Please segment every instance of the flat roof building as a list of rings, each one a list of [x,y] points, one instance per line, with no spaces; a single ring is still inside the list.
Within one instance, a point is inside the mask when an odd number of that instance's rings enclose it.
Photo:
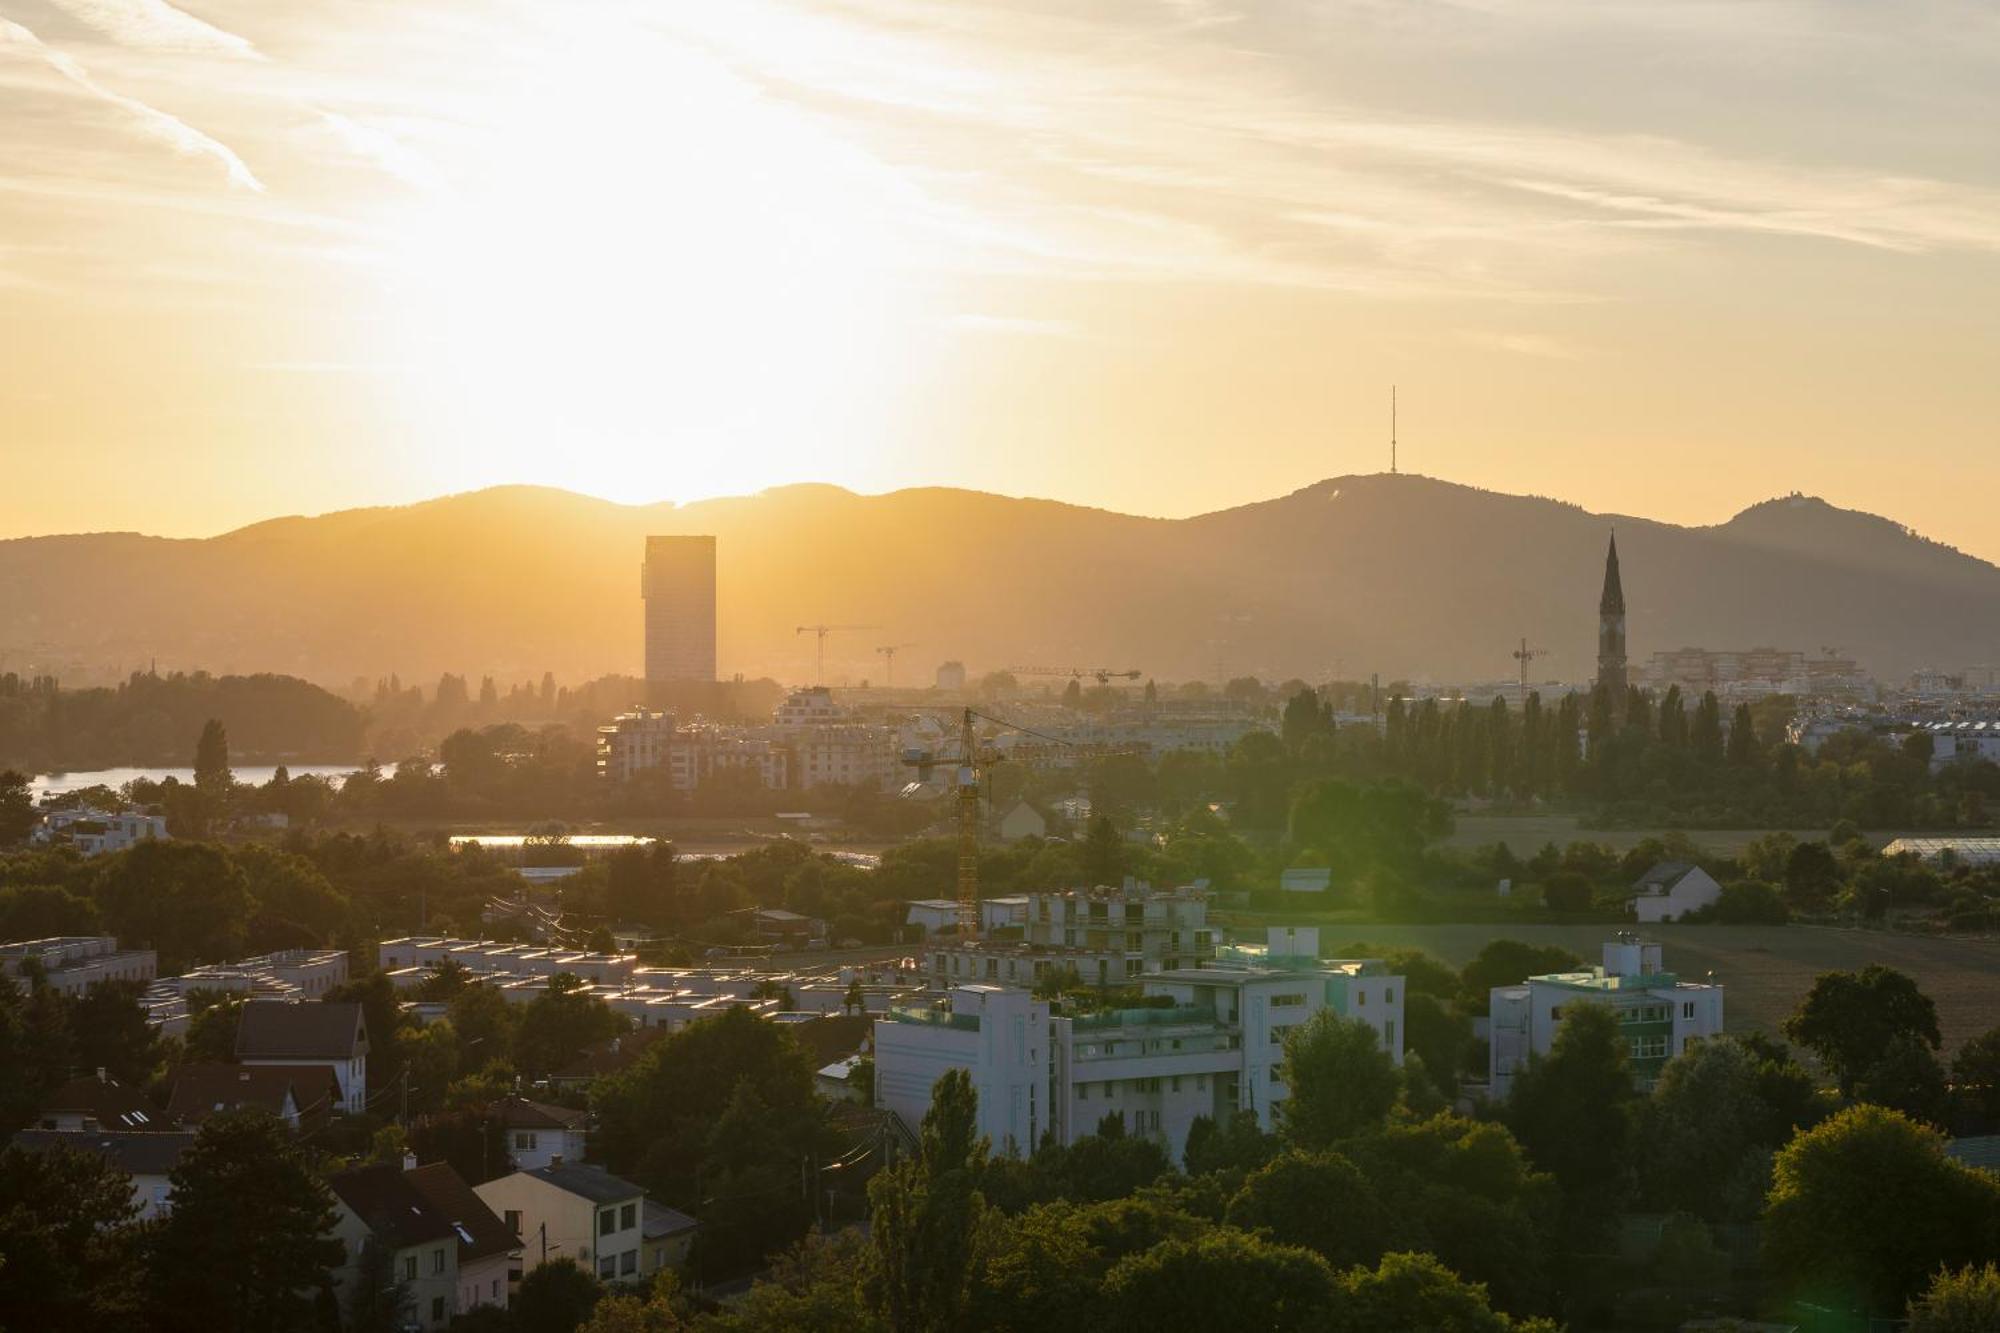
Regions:
[[[648,681],[713,681],[716,677],[716,539],[712,536],[648,536],[642,572],[642,596],[645,603],[644,670]]]

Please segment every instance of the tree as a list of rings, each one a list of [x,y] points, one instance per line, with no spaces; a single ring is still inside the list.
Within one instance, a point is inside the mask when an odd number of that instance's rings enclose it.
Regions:
[[[1116,885],[1122,882],[1128,860],[1128,848],[1109,816],[1101,813],[1092,816],[1081,850],[1082,870],[1086,883],[1096,885]]]
[[[211,718],[205,722],[197,742],[193,767],[195,785],[203,794],[216,798],[226,797],[233,785],[226,730],[218,719]]]
[[[184,970],[189,964],[241,957],[252,908],[245,874],[223,848],[200,842],[148,840],[109,860],[95,886],[95,896],[108,933],[117,935],[127,947],[150,947],[157,951],[162,975]]]
[[[1908,1333],[1989,1333],[2000,1328],[2000,1268],[1989,1262],[1982,1267],[1967,1266],[1959,1271],[1939,1271],[1922,1295],[1911,1302],[1908,1308]]]
[[[1376,1268],[1358,1267],[1338,1276],[1334,1319],[1324,1327],[1343,1333],[1369,1333],[1393,1329],[1423,1330],[1427,1333],[1510,1333],[1514,1330],[1554,1333],[1554,1325],[1536,1319],[1521,1325],[1491,1308],[1485,1285],[1465,1281],[1430,1254],[1404,1252],[1385,1255]]]
[[[1307,1247],[1337,1267],[1374,1262],[1381,1256],[1386,1214],[1381,1201],[1362,1172],[1349,1159],[1333,1153],[1306,1154],[1290,1149],[1250,1175],[1230,1202],[1224,1220],[1247,1231],[1260,1231],[1279,1244]]]
[[[1973,1117],[1989,1132],[2000,1123],[2000,1027],[1995,1027],[1967,1042],[1960,1050],[1952,1065],[1952,1091],[1960,1111]]]
[[[1586,911],[1591,906],[1592,892],[1589,880],[1582,874],[1573,870],[1560,870],[1548,877],[1543,886],[1544,905],[1551,911],[1570,913]]]
[[[976,1130],[977,1098],[967,1070],[950,1069],[934,1084],[931,1107],[923,1120],[919,1155],[879,1174],[869,1185],[871,1224],[883,1305],[894,1333],[921,1333],[963,1326],[978,1260],[977,1237],[985,1203],[975,1184],[988,1149]]]
[[[138,1087],[150,1082],[159,1069],[163,1055],[158,1032],[148,1021],[138,1002],[146,986],[137,980],[99,981],[69,1003],[69,1021],[77,1067],[87,1070],[103,1069],[116,1081]]]
[[[1934,1052],[1941,1043],[1934,1004],[1906,974],[1872,963],[1858,973],[1830,972],[1821,974],[1795,1012],[1782,1024],[1786,1037],[1814,1052],[1835,1078],[1844,1096],[1851,1096],[1860,1075],[1883,1059],[1897,1035],[1907,1035],[1921,1040]]]
[[[1511,939],[1497,939],[1488,942],[1460,972],[1459,1007],[1468,1014],[1485,1014],[1488,1009],[1491,991],[1494,987],[1517,984],[1531,976],[1573,970],[1582,967],[1582,960],[1569,950],[1556,946],[1538,946]]]
[[[25,841],[40,820],[34,804],[29,776],[13,769],[0,770],[0,847],[7,847]]]
[[[1537,1165],[1554,1176],[1573,1206],[1573,1213],[1594,1213],[1611,1206],[1626,1174],[1635,1095],[1627,1062],[1628,1043],[1611,1008],[1579,998],[1562,1005],[1555,1040],[1546,1056],[1534,1056],[1517,1076],[1507,1102],[1508,1124]]]
[[[92,901],[58,885],[26,884],[0,888],[0,940],[29,940],[61,935],[100,934],[101,924],[96,906]]]
[[[1326,1328],[1335,1303],[1335,1276],[1324,1260],[1306,1249],[1274,1244],[1226,1227],[1210,1230],[1192,1239],[1171,1239],[1118,1261],[1105,1278],[1104,1293],[1112,1315],[1111,1327],[1123,1329],[1238,1328],[1302,1332]]]
[[[364,1241],[357,1259],[354,1283],[347,1296],[345,1330],[349,1333],[401,1333],[412,1322],[415,1312],[414,1298],[408,1284],[394,1272],[394,1253],[370,1234]]]
[[[611,1292],[599,1301],[586,1321],[579,1326],[578,1333],[676,1333],[689,1327],[675,1312],[667,1301]]]
[[[1401,1084],[1396,1068],[1373,1026],[1362,1020],[1345,1018],[1324,1008],[1286,1034],[1284,1045],[1285,1080],[1292,1091],[1279,1112],[1280,1133],[1292,1144],[1310,1150],[1324,1149],[1385,1119],[1394,1104]]]
[[[1651,1094],[1638,1109],[1641,1130],[1636,1164],[1643,1196],[1662,1211],[1681,1211],[1712,1220],[1747,1221],[1760,1210],[1768,1187],[1768,1156],[1792,1134],[1796,1095],[1786,1077],[1745,1042],[1724,1037],[1693,1044],[1666,1064]],[[1783,1087],[1779,1100],[1790,1104],[1776,1104],[1769,1091]],[[1789,1071],[1803,1081],[1804,1073],[1793,1063]]]
[[[1831,900],[1839,885],[1841,874],[1838,860],[1826,842],[1806,841],[1799,843],[1790,850],[1783,868],[1784,891],[1788,902],[1797,910],[1810,911],[1823,909]]]
[[[1942,1127],[1947,1119],[1949,1096],[1944,1069],[1934,1052],[1919,1038],[1904,1032],[1893,1037],[1881,1056],[1857,1077],[1853,1088],[1856,1099],[1900,1111],[1918,1122]]]
[[[57,1146],[38,1152],[14,1146],[0,1151],[0,1284],[0,1328],[90,1330],[123,1326],[124,1318],[104,1309],[106,1278],[113,1262],[131,1263],[122,1253],[124,1231],[138,1214],[129,1177],[97,1153]]]
[[[551,978],[545,990],[524,1008],[514,1036],[514,1061],[527,1077],[539,1079],[575,1060],[588,1046],[619,1034],[626,1022],[599,999],[589,993],[587,985],[572,973],[559,973]]]
[[[1896,1112],[1872,1105],[1855,1105],[1795,1137],[1777,1156],[1764,1218],[1764,1257],[1773,1277],[1817,1301],[1848,1301],[1881,1315],[1901,1311],[1941,1266],[1957,1267],[1987,1260],[2000,1246],[2000,1181],[1946,1157],[1941,1136]]]
[[[1263,1131],[1254,1111],[1238,1107],[1219,1124],[1209,1116],[1197,1116],[1190,1125],[1183,1150],[1183,1164],[1190,1177],[1225,1171],[1246,1172],[1255,1170],[1269,1160],[1277,1148],[1275,1139]]]
[[[152,1241],[151,1284],[163,1328],[178,1333],[279,1333],[303,1326],[314,1303],[310,1294],[324,1287],[328,1270],[342,1262],[342,1245],[330,1235],[336,1216],[331,1197],[282,1122],[260,1110],[220,1113],[206,1120],[170,1177],[174,1206]]]
[[[843,1012],[851,1014],[856,1013],[865,1013],[866,995],[860,976],[857,974],[850,982],[843,996]]]
[[[590,1315],[603,1293],[603,1289],[594,1277],[571,1259],[556,1259],[538,1264],[527,1271],[515,1293],[512,1307],[517,1333],[574,1333]]]

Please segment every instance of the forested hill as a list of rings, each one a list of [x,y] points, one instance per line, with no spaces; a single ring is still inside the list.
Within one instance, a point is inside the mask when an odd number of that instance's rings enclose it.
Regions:
[[[188,765],[193,759],[195,739],[208,719],[223,721],[235,760],[339,762],[362,759],[365,719],[361,709],[304,680],[271,675],[244,677],[140,673],[115,688],[58,689],[50,682],[0,675],[0,767],[31,772],[136,765]]]
[[[1635,663],[1663,647],[1834,647],[1890,679],[1923,665],[1954,667],[2000,660],[2000,570],[1878,518],[1797,496],[1762,503],[1715,527],[1688,528],[1410,476],[1375,475],[1328,480],[1281,498],[1184,520],[1147,519],[1045,501],[933,488],[866,497],[818,484],[689,505],[627,506],[553,490],[509,486],[409,505],[275,520],[204,541],[103,534],[0,541],[0,665],[19,671],[134,670],[149,661],[228,672],[275,671],[341,685],[357,676],[432,679],[445,670],[525,680],[550,670],[569,680],[637,670],[641,660],[638,567],[647,533],[714,533],[719,539],[721,671],[804,681],[812,672],[811,622],[874,626],[827,639],[829,679],[881,678],[880,643],[910,644],[896,660],[899,681],[926,680],[935,662],[957,657],[976,671],[1021,663],[1126,665],[1166,679],[1242,674],[1447,679],[1504,678],[1521,637],[1550,652],[1536,670],[1571,682],[1590,676],[1605,536],[1617,528]]]

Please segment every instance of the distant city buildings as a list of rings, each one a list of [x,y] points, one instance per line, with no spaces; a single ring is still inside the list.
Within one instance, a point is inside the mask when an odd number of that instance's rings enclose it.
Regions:
[[[716,539],[712,536],[648,536],[642,572],[642,595],[645,602],[645,678],[650,681],[713,681],[716,677]]]
[[[1492,988],[1488,999],[1489,1089],[1492,1096],[1504,1099],[1530,1058],[1547,1054],[1566,1015],[1582,1004],[1605,1005],[1613,1011],[1628,1042],[1628,1052],[1634,1083],[1649,1089],[1668,1060],[1691,1045],[1723,1031],[1723,987],[1715,982],[1686,982],[1664,968],[1662,945],[1623,934],[1604,944],[1602,965],[1590,970],[1532,976],[1517,984]]]
[[[40,967],[47,984],[59,994],[77,997],[99,982],[116,980],[152,983],[157,973],[157,954],[151,949],[122,949],[114,936],[61,936],[0,944],[0,974],[20,980],[31,965]]]
[[[962,692],[965,686],[967,675],[965,665],[959,661],[953,660],[944,662],[936,668],[934,679],[935,687],[940,691],[952,693]]]
[[[1652,653],[1645,671],[1646,682],[1657,694],[1677,685],[1683,695],[1696,696],[1711,691],[1722,697],[1751,698],[1780,693],[1804,696],[1865,693],[1870,684],[1855,660],[1830,654],[1812,658],[1800,650],[1760,647],[1741,650],[1716,650],[1688,647]]]

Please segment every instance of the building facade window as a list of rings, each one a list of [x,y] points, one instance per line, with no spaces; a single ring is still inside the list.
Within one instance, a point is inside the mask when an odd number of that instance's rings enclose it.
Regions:
[[[623,1205],[620,1210],[620,1229],[628,1229],[635,1225],[637,1204],[628,1203]]]
[[[598,1219],[598,1233],[600,1237],[612,1234],[616,1227],[616,1209],[607,1209],[600,1211]]]
[[[442,1275],[446,1268],[446,1251],[441,1247],[432,1251],[432,1264],[431,1271],[433,1275]]]
[[[402,1264],[404,1281],[414,1281],[417,1277],[417,1260],[415,1255],[405,1255]]]
[[[620,1256],[619,1265],[621,1275],[631,1275],[637,1271],[638,1263],[638,1252],[634,1250],[627,1250]]]

